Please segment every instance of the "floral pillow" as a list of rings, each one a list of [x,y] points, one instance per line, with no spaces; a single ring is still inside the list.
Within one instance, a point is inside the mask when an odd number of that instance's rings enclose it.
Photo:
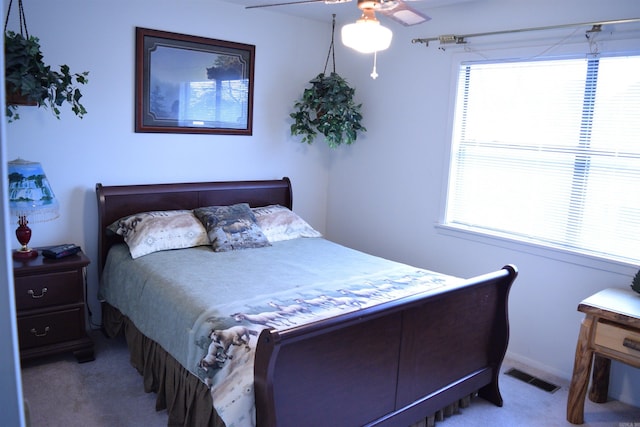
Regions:
[[[308,223],[286,207],[278,205],[271,205],[269,206],[254,208],[252,210],[256,218],[257,223],[270,242],[284,241],[301,237],[321,237],[321,233],[312,228]]]
[[[256,222],[256,219],[247,203],[243,203],[227,206],[212,206],[194,209],[194,213],[206,228],[208,237],[215,252],[221,252],[239,249],[256,248],[270,246],[269,241],[263,233],[261,229]]]
[[[201,223],[190,210],[169,210],[167,211],[155,211],[140,213],[121,218],[110,225],[108,229],[123,237],[129,248],[132,258],[137,258],[144,255],[159,251],[186,248],[209,244],[206,230]]]

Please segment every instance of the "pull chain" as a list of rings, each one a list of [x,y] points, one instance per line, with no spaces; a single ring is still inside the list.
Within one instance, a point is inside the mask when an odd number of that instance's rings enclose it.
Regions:
[[[369,75],[375,80],[378,76],[378,74],[376,69],[377,59],[377,51],[375,51],[374,54],[374,59],[373,70],[371,74]]]

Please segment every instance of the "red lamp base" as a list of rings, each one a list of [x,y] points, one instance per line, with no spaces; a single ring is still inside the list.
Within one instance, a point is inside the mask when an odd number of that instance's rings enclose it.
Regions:
[[[21,248],[13,252],[13,258],[22,260],[34,258],[38,256],[38,251],[30,248],[27,246],[31,238],[32,230],[27,226],[28,222],[25,216],[19,216],[19,220],[18,222],[19,226],[16,230],[16,236],[18,240],[21,245]]]
[[[34,258],[38,256],[38,250],[28,248],[26,251],[21,249],[13,251],[13,259],[20,260],[25,260]]]

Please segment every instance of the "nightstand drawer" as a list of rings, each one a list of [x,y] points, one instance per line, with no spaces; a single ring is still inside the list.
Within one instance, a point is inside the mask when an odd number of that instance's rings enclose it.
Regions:
[[[82,307],[38,315],[18,317],[18,330],[20,350],[25,349],[78,339],[84,336],[85,332],[81,327],[84,325]]]
[[[640,363],[640,331],[636,329],[631,329],[623,327],[619,325],[613,325],[603,321],[599,321],[596,328],[594,344],[622,353],[636,360]]]
[[[71,304],[83,301],[83,297],[82,281],[79,279],[77,270],[72,270],[39,275],[33,275],[18,277],[15,278],[15,297],[17,310],[23,310],[39,308],[55,305]]]

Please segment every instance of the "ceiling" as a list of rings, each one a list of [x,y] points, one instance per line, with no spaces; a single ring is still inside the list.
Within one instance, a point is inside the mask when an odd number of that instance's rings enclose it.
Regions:
[[[357,0],[353,0],[345,3],[331,4],[326,4],[321,1],[310,3],[275,6],[266,8],[248,9],[248,12],[257,11],[267,11],[297,16],[318,21],[330,22],[332,14],[336,13],[336,20],[340,22],[350,21],[354,21],[362,14],[357,8]],[[405,0],[406,3],[413,8],[429,16],[429,10],[436,8],[461,3],[471,2],[477,0]],[[229,2],[246,6],[258,6],[276,3],[286,3],[297,0],[224,0]],[[377,17],[382,21],[388,19],[383,16]]]

